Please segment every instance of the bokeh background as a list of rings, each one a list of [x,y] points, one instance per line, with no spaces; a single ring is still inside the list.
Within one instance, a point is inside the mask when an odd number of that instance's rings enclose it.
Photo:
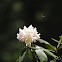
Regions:
[[[34,27],[37,27],[38,32],[42,33],[41,34],[41,38],[48,41],[49,42],[54,45],[56,45],[51,39],[52,37],[59,40],[59,36],[61,35],[62,31],[62,2],[59,0],[58,1],[56,0],[57,1],[53,0],[46,1],[44,0],[0,0],[0,60],[1,60],[0,62],[16,62],[17,59],[23,49],[25,45],[24,43],[20,43],[16,38],[16,34],[17,34],[19,28],[23,28],[24,25],[28,26],[27,27],[32,24]],[[25,57],[25,62],[29,61],[27,62],[29,62],[31,61],[27,58],[28,56]]]

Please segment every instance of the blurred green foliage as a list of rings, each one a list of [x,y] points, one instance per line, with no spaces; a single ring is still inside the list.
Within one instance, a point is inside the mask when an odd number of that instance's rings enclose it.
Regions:
[[[0,60],[1,60],[0,62],[16,62],[17,59],[23,49],[25,45],[24,43],[20,43],[16,38],[16,35],[18,31],[18,29],[23,27],[24,25],[29,26],[31,24],[32,24],[37,27],[39,32],[41,33],[41,37],[46,40],[50,40],[50,42],[52,44],[54,43],[52,42],[51,41],[53,41],[49,39],[52,37],[53,37],[57,39],[60,34],[61,36],[62,29],[60,28],[62,25],[62,12],[61,8],[62,10],[62,5],[61,1],[53,1],[55,0],[50,1],[36,0],[1,0],[0,3]],[[28,60],[29,62],[28,57],[26,57],[25,60],[25,62]],[[54,45],[56,45],[55,42]]]

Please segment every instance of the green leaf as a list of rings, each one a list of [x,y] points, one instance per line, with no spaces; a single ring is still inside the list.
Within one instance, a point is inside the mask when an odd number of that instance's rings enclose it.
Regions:
[[[50,44],[46,44],[45,47],[49,49],[50,50],[51,50],[55,51],[56,49],[56,47]]]
[[[50,44],[48,42],[42,39],[37,40],[41,43]]]
[[[55,58],[58,56],[54,55],[51,51],[50,53],[50,50],[44,48],[39,46],[36,46],[37,50],[41,50],[46,53],[46,54],[51,56]],[[40,53],[39,52],[39,54],[40,54]]]
[[[62,36],[58,36],[60,37],[60,39],[59,41],[55,39],[51,38],[53,41],[57,42],[57,43],[61,40],[62,41]],[[62,42],[60,43],[62,44]]]
[[[46,49],[43,50],[47,53],[45,54],[47,54],[55,58],[57,58],[57,56],[53,54],[53,53]]]
[[[18,61],[18,62],[22,62],[23,58],[24,59],[26,52],[26,50],[22,56],[19,56]]]
[[[55,39],[51,38],[52,40],[58,43],[59,41]]]
[[[35,50],[36,53],[40,61],[41,62],[47,61],[48,60],[47,56],[43,51],[42,49],[37,49],[39,50]]]
[[[60,37],[59,35],[59,37],[62,42],[62,34]]]
[[[62,45],[58,48],[61,49],[62,49]]]
[[[39,39],[40,44],[41,43],[45,43],[46,44],[45,47],[51,50],[56,50],[56,47],[55,47],[46,41],[42,39]]]
[[[29,57],[32,61],[33,58],[33,55],[30,49],[28,51]]]
[[[61,41],[60,39],[57,46],[57,50],[58,49],[61,43]]]

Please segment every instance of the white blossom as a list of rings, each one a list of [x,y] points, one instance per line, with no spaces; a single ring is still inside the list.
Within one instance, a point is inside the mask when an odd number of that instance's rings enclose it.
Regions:
[[[29,45],[31,45],[32,42],[36,42],[36,39],[37,41],[40,37],[40,33],[39,35],[35,26],[35,29],[31,24],[28,28],[25,26],[24,25],[24,29],[19,28],[19,33],[17,33],[17,39],[22,42],[25,42],[27,47],[28,44]]]

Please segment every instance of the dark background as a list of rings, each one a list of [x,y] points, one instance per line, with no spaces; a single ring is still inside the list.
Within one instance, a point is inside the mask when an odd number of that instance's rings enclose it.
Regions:
[[[52,37],[59,40],[59,36],[61,35],[62,31],[62,4],[61,0],[56,1],[54,0],[44,1],[46,0],[0,0],[0,60],[1,60],[0,62],[16,62],[17,59],[25,45],[24,43],[20,43],[16,38],[16,34],[17,34],[19,28],[23,28],[24,25],[28,26],[27,27],[32,24],[34,27],[37,27],[38,32],[42,33],[41,34],[41,38],[48,41],[49,42],[54,45],[56,45],[51,39]],[[27,57],[26,59],[25,57],[25,62],[28,62],[26,61],[30,62]]]

